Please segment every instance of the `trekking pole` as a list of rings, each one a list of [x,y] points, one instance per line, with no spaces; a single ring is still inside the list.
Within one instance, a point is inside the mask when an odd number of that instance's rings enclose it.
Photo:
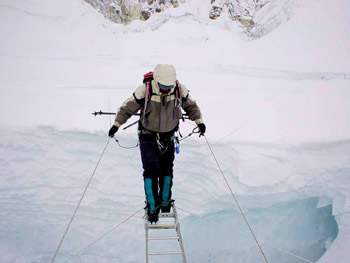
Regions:
[[[95,116],[100,115],[116,115],[116,113],[114,112],[103,112],[100,110],[101,111],[96,111],[92,113],[91,114]],[[140,113],[135,113],[137,114],[133,114],[139,116],[140,116]]]
[[[116,115],[116,113],[114,112],[104,112],[100,110],[101,111],[96,111],[92,113],[91,114],[95,116],[100,115]],[[185,119],[189,119],[188,115],[187,114],[183,114],[183,115],[182,119],[185,120]],[[135,113],[137,114],[132,114],[136,116],[141,116],[141,113]]]
[[[117,113],[109,112],[102,112],[101,110],[98,112],[96,111],[92,113],[91,114],[95,116],[100,115],[114,115]]]
[[[130,124],[123,128],[123,130],[125,130],[138,123],[140,121],[138,120]]]

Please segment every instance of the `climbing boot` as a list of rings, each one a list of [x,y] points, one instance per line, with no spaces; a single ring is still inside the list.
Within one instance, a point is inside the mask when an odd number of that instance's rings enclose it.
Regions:
[[[156,211],[152,211],[154,212],[149,212],[147,215],[147,219],[151,224],[156,223],[158,222],[159,218],[158,212]]]
[[[146,203],[146,207],[145,208],[147,216],[147,220],[152,224],[158,222],[159,218],[158,213],[159,215],[159,208],[157,208],[153,210],[150,209],[150,205]]]
[[[160,208],[162,213],[169,213],[171,209],[171,207],[172,207],[175,200],[171,200],[173,199],[169,200],[168,202],[164,203],[161,204]]]

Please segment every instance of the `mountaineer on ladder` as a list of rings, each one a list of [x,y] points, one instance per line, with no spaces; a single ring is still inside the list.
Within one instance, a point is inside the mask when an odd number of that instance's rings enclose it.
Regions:
[[[153,71],[144,75],[144,84],[138,87],[130,98],[123,103],[116,114],[114,125],[110,129],[108,135],[113,137],[121,125],[125,123],[131,116],[136,114],[139,110],[141,111],[139,123],[139,136],[141,156],[143,167],[144,186],[147,204],[146,203],[147,218],[150,223],[157,223],[160,210],[164,213],[169,212],[172,204],[171,196],[172,194],[171,190],[173,183],[173,164],[175,157],[175,149],[177,152],[178,138],[175,134],[179,128],[179,120],[183,118],[181,108],[185,111],[191,121],[193,121],[197,124],[200,135],[204,135],[206,128],[199,108],[196,103],[191,97],[186,87],[177,81],[176,72],[174,66],[158,64]]]

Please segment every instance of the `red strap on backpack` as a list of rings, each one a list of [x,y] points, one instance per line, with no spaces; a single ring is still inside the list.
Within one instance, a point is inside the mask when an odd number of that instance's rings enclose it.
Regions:
[[[179,81],[176,80],[175,94],[175,98],[178,99],[180,97],[179,92],[180,88],[180,84]]]
[[[151,97],[150,90],[150,82],[146,82],[146,100],[149,101],[150,101]]]
[[[150,86],[150,82],[154,79],[153,74],[153,72],[150,72],[145,74],[143,79],[143,83],[146,83],[146,95],[145,97],[146,101],[150,101],[151,97]]]

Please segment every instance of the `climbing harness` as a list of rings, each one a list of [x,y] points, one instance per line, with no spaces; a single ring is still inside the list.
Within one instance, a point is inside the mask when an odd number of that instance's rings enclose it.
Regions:
[[[182,138],[182,136],[178,129],[178,131],[174,132],[176,133],[170,138],[169,143],[172,141],[174,143],[175,151],[178,155],[180,152],[180,142],[188,138],[194,134],[196,134],[200,133],[197,126],[192,131],[191,133],[190,133],[186,136]],[[159,133],[157,133],[156,136],[156,142],[160,152],[162,154],[166,152],[168,148],[168,146],[163,142],[162,141],[160,137],[161,137]],[[140,144],[139,140],[135,146],[125,146],[121,145],[119,140],[117,138],[113,137],[114,141],[115,140],[119,147],[120,147],[124,149],[131,149],[136,148],[142,144],[147,143],[153,143],[151,142],[144,142]],[[181,139],[178,138],[181,137]]]
[[[120,147],[124,149],[131,149],[136,148],[140,145],[138,140],[137,143],[135,146],[125,146],[121,145],[118,139],[114,137],[113,137],[116,142],[118,145]]]
[[[168,148],[168,143],[170,142],[166,142],[162,141],[161,140],[159,133],[157,133],[156,136],[156,141],[159,151],[161,155],[165,153],[166,152]]]

